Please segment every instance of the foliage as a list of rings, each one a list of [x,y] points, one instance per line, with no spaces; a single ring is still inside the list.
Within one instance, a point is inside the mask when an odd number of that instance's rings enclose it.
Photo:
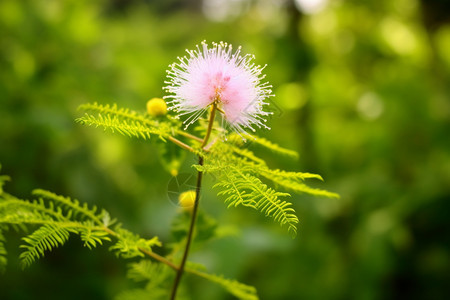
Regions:
[[[167,65],[186,48],[204,39],[228,41],[256,54],[257,63],[267,63],[267,78],[274,86],[275,118],[269,120],[270,131],[264,133],[265,138],[300,153],[298,161],[260,150],[256,142],[247,147],[263,158],[271,169],[303,170],[324,175],[326,185],[310,178],[311,185],[339,192],[341,199],[315,198],[293,194],[289,199],[301,220],[298,238],[291,241],[287,235],[274,234],[278,229],[269,222],[257,222],[246,208],[223,211],[223,201],[202,201],[202,207],[241,231],[235,237],[210,242],[204,250],[196,253],[211,262],[215,271],[254,285],[266,299],[347,299],[448,298],[450,240],[446,232],[449,227],[450,163],[448,131],[450,117],[448,104],[450,69],[448,1],[407,0],[326,1],[313,11],[297,11],[293,1],[221,1],[220,9],[213,5],[219,1],[99,1],[76,0],[56,1],[37,0],[30,1],[1,0],[0,7],[0,157],[4,172],[14,178],[6,190],[17,197],[27,199],[29,190],[41,187],[76,197],[105,208],[142,236],[168,238],[170,221],[163,218],[177,210],[166,198],[166,188],[171,176],[155,171],[163,168],[153,149],[160,146],[158,135],[152,136],[150,144],[141,139],[128,140],[76,125],[72,120],[81,115],[75,109],[85,101],[113,102],[140,110],[150,95],[161,97],[161,86]],[[53,256],[23,273],[12,261],[23,249],[14,246],[16,231],[3,229],[10,263],[6,274],[0,276],[0,289],[4,299],[35,299],[39,294],[54,299],[82,299],[87,294],[106,300],[125,284],[122,272],[125,262],[103,254],[102,249],[75,252],[67,245],[56,250],[65,257],[77,255],[63,266],[55,262]],[[220,290],[210,289],[202,280],[192,280],[191,288],[198,300],[227,299]],[[205,189],[203,197],[210,200],[221,190]],[[192,161],[189,154],[179,173],[186,172]],[[89,262],[89,267],[79,273],[80,262]],[[269,188],[272,182],[258,176]],[[283,187],[275,185],[276,191],[285,192]]]
[[[208,274],[203,272],[195,271],[190,271],[195,274],[200,276],[208,280],[216,283],[220,285],[224,288],[231,294],[235,296],[236,298],[244,300],[255,300],[259,299],[257,295],[256,290],[254,287],[243,284],[236,281],[227,279],[222,276],[218,276],[213,274]]]
[[[150,119],[143,115],[131,110],[122,108],[119,109],[116,104],[103,106],[96,103],[81,105],[80,109],[97,113],[97,116],[86,113],[84,117],[80,117],[76,121],[81,124],[89,126],[102,127],[106,130],[109,129],[114,133],[116,131],[123,135],[139,138],[150,139],[151,135],[156,135],[163,139],[168,136],[172,129],[169,122],[160,122]]]
[[[227,196],[225,200],[229,207],[236,207],[241,205],[255,209],[272,218],[281,225],[287,225],[289,232],[295,235],[297,230],[296,226],[298,219],[290,202],[280,199],[291,195],[284,192],[279,192],[263,183],[258,176],[271,181],[275,184],[284,188],[292,190],[299,193],[306,193],[318,196],[334,197],[338,197],[337,194],[318,189],[313,189],[304,184],[304,180],[309,178],[322,179],[319,175],[307,173],[293,172],[289,172],[269,169],[265,162],[259,158],[250,150],[239,148],[242,141],[238,139],[232,134],[231,138],[225,139],[229,142],[223,143],[216,143],[205,155],[206,162],[203,166],[195,165],[196,169],[203,172],[215,174],[220,180],[213,186],[222,190],[218,194]],[[254,136],[246,136],[252,141],[273,151],[294,156],[295,152],[283,148],[262,138]]]
[[[23,243],[20,248],[24,249],[19,258],[23,268],[28,267],[37,259],[42,258],[45,254],[66,243],[72,234],[78,234],[84,246],[90,249],[115,241],[108,249],[118,256],[126,259],[148,255],[154,258],[152,249],[156,246],[163,246],[157,237],[145,239],[123,228],[120,223],[110,219],[109,213],[104,210],[98,213],[96,207],[91,208],[85,203],[81,204],[78,200],[61,196],[45,190],[38,189],[33,191],[33,195],[38,198],[30,201],[20,199],[4,192],[0,193],[0,271],[4,271],[7,263],[5,245],[6,240],[3,231],[18,227],[24,231],[25,235],[22,239]],[[128,277],[137,282],[145,282],[145,289],[136,289],[124,291],[118,295],[116,299],[166,299],[168,295],[167,280],[171,275],[169,267],[160,262],[152,262],[144,258],[143,260],[129,264]],[[186,271],[219,284],[226,290],[240,299],[247,300],[257,299],[255,288],[243,284],[233,280],[227,280],[220,276],[214,275],[199,271],[195,268]],[[2,176],[0,182],[1,184],[8,177]],[[37,227],[32,233],[28,234],[28,230]]]
[[[247,134],[239,135],[231,132],[228,136],[217,136],[215,142],[207,151],[203,151],[193,144],[192,152],[198,153],[205,158],[205,165],[193,165],[199,171],[219,175],[219,182],[214,186],[221,189],[218,195],[226,195],[225,203],[230,207],[236,207],[241,205],[255,209],[272,218],[281,225],[287,225],[290,233],[296,235],[298,219],[290,201],[279,199],[290,195],[290,194],[277,191],[263,183],[258,176],[271,180],[275,184],[299,193],[306,193],[319,196],[338,197],[333,193],[308,187],[303,180],[310,178],[322,179],[319,175],[313,174],[269,169],[265,162],[248,149],[242,147],[247,139],[276,153],[293,157],[297,157],[297,152],[282,147],[263,138]],[[150,132],[166,138],[170,137],[170,132],[182,132],[174,125],[170,126],[162,124],[170,124],[170,117],[160,123],[146,118],[145,115],[123,108],[118,108],[117,105],[107,106],[95,104],[80,105],[80,109],[94,111],[98,114],[97,118],[89,114],[76,120],[82,124],[100,126],[113,132],[117,131],[122,134],[138,138],[145,138],[150,137]],[[168,147],[172,144],[163,144],[162,147]]]

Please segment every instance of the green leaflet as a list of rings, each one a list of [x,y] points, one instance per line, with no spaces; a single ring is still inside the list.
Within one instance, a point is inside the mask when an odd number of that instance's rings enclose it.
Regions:
[[[115,300],[161,300],[168,299],[169,295],[168,295],[167,291],[160,289],[152,291],[151,292],[145,289],[131,289],[133,290],[128,290],[121,292],[117,297],[116,295]]]
[[[287,193],[277,192],[263,183],[256,177],[241,172],[236,168],[230,168],[224,175],[222,180],[214,186],[223,188],[218,194],[226,196],[225,202],[228,203],[228,207],[243,205],[257,210],[272,218],[281,225],[287,225],[289,232],[295,235],[297,230],[296,225],[299,222],[291,203],[280,199],[282,197],[291,196]]]
[[[5,269],[6,263],[6,255],[4,231],[14,227],[21,229],[26,232],[31,228],[37,228],[22,238],[23,243],[20,247],[24,250],[19,256],[22,267],[27,267],[38,259],[44,257],[46,253],[65,244],[72,235],[79,235],[84,246],[90,249],[114,240],[116,241],[109,249],[121,257],[130,258],[143,255],[143,251],[152,252],[152,247],[162,245],[157,237],[145,239],[123,228],[118,223],[112,230],[109,226],[115,222],[105,210],[99,210],[75,199],[58,195],[48,191],[37,189],[32,193],[39,198],[30,201],[17,198],[6,193],[0,194],[0,271]],[[145,288],[136,289],[125,291],[116,298],[124,300],[129,299],[167,299],[170,288],[167,284],[174,273],[170,268],[165,265],[147,260],[142,260],[136,263],[131,263],[128,272],[128,277],[133,280],[145,283]],[[220,285],[230,293],[239,299],[248,300],[258,299],[255,288],[235,281],[201,271],[190,262],[186,272],[202,277]],[[214,220],[200,214],[199,223],[205,229],[198,232],[199,240],[212,238],[217,225]]]
[[[244,300],[257,300],[259,299],[257,295],[256,289],[252,286],[246,285],[234,280],[227,279],[222,276],[211,274],[194,270],[186,270],[192,273],[202,277],[208,280],[216,283],[220,285],[230,293],[239,299]]]
[[[127,276],[131,279],[137,282],[144,281],[149,281],[155,279],[161,272],[161,270],[162,266],[158,264],[153,263],[149,260],[141,260],[141,261],[134,263],[132,263],[128,265],[129,269],[128,268]]]
[[[97,214],[97,207],[95,206],[90,209],[86,203],[81,204],[77,199],[72,199],[68,197],[64,197],[45,190],[39,189],[33,190],[33,195],[41,197],[40,199],[46,199],[50,200],[51,205],[55,205],[61,208],[61,210],[67,213],[67,218],[77,219],[81,221],[88,220],[98,225],[105,225],[102,220],[104,219],[105,215],[110,215],[104,210],[102,210],[101,213]]]
[[[113,133],[117,132],[125,136],[146,139],[150,139],[152,135],[157,135],[161,137],[166,137],[168,133],[155,127],[150,127],[146,126],[138,121],[132,121],[122,120],[116,116],[108,115],[104,116],[100,114],[97,116],[86,114],[82,117],[81,117],[76,120],[80,124],[89,126],[102,127],[106,131],[108,128]]]
[[[24,268],[30,265],[37,259],[44,256],[45,252],[64,244],[69,238],[70,232],[77,232],[69,226],[65,227],[55,224],[47,224],[42,226],[35,231],[30,235],[26,237],[22,238],[25,244],[20,246],[26,250],[20,254],[21,263],[23,268]]]
[[[155,118],[148,115],[125,108],[119,108],[116,104],[110,105],[102,105],[94,103],[80,105],[79,109],[86,111],[85,115],[75,120],[80,124],[89,126],[100,127],[111,132],[134,138],[149,140],[153,137],[158,137],[157,142],[158,151],[162,164],[166,170],[174,176],[177,174],[180,167],[186,156],[186,151],[173,143],[167,141],[167,139],[180,133],[181,122],[167,115]]]
[[[297,229],[296,224],[299,222],[291,203],[283,198],[290,196],[290,194],[278,191],[262,182],[261,178],[273,183],[275,187],[279,187],[299,193],[305,193],[317,196],[338,197],[336,194],[323,190],[312,188],[305,184],[305,180],[310,179],[322,180],[321,176],[316,174],[296,172],[290,172],[277,169],[270,169],[265,162],[248,149],[242,148],[243,144],[242,139],[237,139],[233,133],[231,138],[226,138],[227,142],[217,143],[204,155],[204,166],[194,165],[197,170],[206,173],[211,173],[218,177],[218,182],[213,186],[221,190],[217,194],[225,197],[225,202],[230,207],[235,207],[240,205],[253,208],[272,218],[282,226],[287,226],[289,232],[295,235]],[[276,145],[252,136],[252,138],[257,140],[272,150],[285,151]]]
[[[289,149],[284,148],[264,138],[253,135],[246,133],[243,136],[250,142],[258,145],[268,149],[276,153],[277,153],[288,156],[292,158],[297,159],[299,155],[298,154],[297,152]]]
[[[118,240],[110,249],[120,256],[127,257],[143,256],[142,250],[151,252],[151,246],[161,245],[156,236],[148,241],[124,229],[119,224],[115,226],[114,231],[107,227],[116,222],[110,219],[109,214],[104,210],[99,211],[95,206],[91,208],[75,199],[65,197],[43,190],[36,190],[32,193],[40,198],[32,201],[21,200],[4,192],[0,197],[0,229],[9,226],[20,226],[23,230],[31,226],[38,227],[34,232],[23,238],[24,244],[20,247],[24,249],[20,256],[22,267],[28,266],[36,260],[44,256],[46,252],[64,244],[69,238],[71,233],[79,235],[84,245],[90,249],[111,241],[112,236]],[[6,265],[3,250],[4,235],[0,235],[0,265]]]
[[[125,229],[121,228],[120,224],[116,226],[115,231],[117,235],[118,241],[112,246],[108,249],[113,252],[119,257],[127,258],[140,257],[144,257],[142,250],[152,252],[152,247],[157,246],[162,246],[161,242],[159,241],[158,237],[154,237],[151,239],[143,239],[138,235],[131,232]]]
[[[167,115],[156,118],[115,105],[101,105],[95,103],[79,106],[87,113],[75,121],[85,125],[98,127],[127,136],[147,140],[157,136],[156,141],[163,166],[175,176],[186,154],[186,149],[203,159],[203,165],[194,165],[197,171],[214,174],[217,180],[213,187],[218,188],[218,195],[223,197],[228,207],[245,206],[256,210],[283,226],[294,236],[297,231],[298,218],[291,202],[287,200],[290,194],[279,189],[325,197],[339,197],[336,194],[308,186],[305,181],[312,179],[322,180],[322,176],[315,174],[271,169],[264,160],[254,154],[245,144],[242,138],[246,138],[249,143],[266,148],[274,153],[297,158],[298,154],[294,151],[283,148],[263,138],[244,133],[240,135],[234,133],[226,135],[216,121],[210,142],[205,148],[199,149],[202,139],[182,131],[180,122]],[[0,272],[7,264],[4,231],[14,228],[26,230],[30,229],[35,230],[23,236],[22,252],[20,256],[22,266],[26,267],[52,250],[65,244],[71,236],[78,235],[84,246],[90,249],[108,244],[110,251],[123,258],[134,258],[148,255],[171,266],[144,260],[129,264],[128,277],[138,282],[145,283],[145,287],[126,291],[120,294],[116,299],[167,299],[170,288],[167,284],[176,268],[170,260],[179,258],[180,250],[185,242],[186,230],[190,217],[187,212],[174,220],[172,233],[176,241],[173,245],[172,253],[165,258],[153,253],[153,247],[162,245],[157,237],[146,239],[123,228],[113,220],[107,212],[70,198],[39,189],[32,192],[36,199],[30,201],[20,199],[3,192],[3,185],[10,177],[0,175]],[[255,288],[221,276],[205,273],[189,263],[186,272],[202,277],[220,285],[231,294],[242,300],[258,300]],[[200,212],[197,218],[196,246],[218,236],[218,226],[215,220]],[[204,135],[207,121],[200,120],[197,134]]]
[[[109,233],[103,230],[98,229],[94,227],[92,223],[88,222],[89,226],[83,227],[81,227],[77,230],[80,235],[82,241],[84,241],[84,246],[90,248],[88,249],[92,249],[94,248],[98,245],[103,245],[104,240],[105,241],[111,241],[110,236],[109,238]]]
[[[170,286],[166,286],[169,281],[171,270],[164,265],[153,262],[147,259],[143,259],[138,262],[128,264],[128,268],[127,277],[137,282],[141,282],[145,283],[145,288],[129,290],[120,293],[116,298],[116,300],[137,299],[168,299],[169,296]]]
[[[220,188],[219,195],[226,195],[226,202],[229,207],[241,205],[254,208],[269,216],[282,225],[287,225],[289,231],[295,234],[298,221],[291,203],[283,198],[290,195],[274,189],[280,187],[289,191],[327,197],[338,197],[337,194],[308,186],[304,181],[308,179],[317,179],[322,180],[322,176],[314,174],[270,169],[265,162],[245,146],[244,137],[251,144],[256,144],[276,153],[294,158],[299,157],[296,152],[282,147],[263,138],[246,133],[239,134],[231,133],[215,142],[211,148],[198,154],[204,157],[204,166],[194,165],[197,171],[212,173],[218,177],[218,182],[215,187]],[[99,126],[128,136],[147,139],[156,134],[162,139],[166,139],[181,132],[181,123],[167,117],[156,119],[151,118],[147,115],[113,105],[101,105],[94,103],[80,106],[82,110],[89,112],[77,121],[87,125]],[[163,143],[158,146],[163,165],[171,174],[176,174],[183,160],[184,151],[175,145],[167,143]],[[203,132],[207,124],[200,120],[198,128],[198,132]],[[263,183],[262,179],[272,182],[273,187]],[[220,136],[224,132],[216,130],[214,134]]]
[[[85,104],[80,106],[79,109],[87,111],[83,117],[76,119],[78,123],[89,126],[101,127],[105,130],[109,130],[114,133],[117,132],[126,136],[145,139],[150,139],[152,135],[158,136],[163,140],[169,136],[170,132],[174,130],[174,122],[166,121],[159,121],[155,119],[151,119],[146,115],[124,108],[118,108],[116,104],[112,105],[100,105],[96,103],[91,104]]]
[[[146,285],[145,289],[136,289],[123,292],[116,298],[117,300],[136,299],[167,299],[168,297],[167,290],[162,290],[161,288],[170,276],[168,267],[158,264],[146,259],[144,259],[136,263],[129,264],[129,268],[127,274],[129,278],[137,282],[144,282]],[[254,287],[243,284],[235,280],[226,279],[222,276],[207,273],[199,270],[199,268],[204,269],[204,267],[188,262],[186,268],[186,272],[199,276],[209,281],[220,285],[231,294],[242,300],[259,300],[258,296]]]

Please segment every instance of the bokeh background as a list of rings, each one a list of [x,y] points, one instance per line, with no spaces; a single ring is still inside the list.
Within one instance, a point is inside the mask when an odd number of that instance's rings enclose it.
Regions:
[[[171,176],[162,166],[152,143],[134,140],[78,125],[73,120],[82,114],[76,108],[86,102],[113,103],[143,111],[149,98],[162,96],[167,66],[203,40],[223,41],[242,46],[245,53],[255,53],[257,64],[267,64],[267,78],[274,87],[275,116],[270,122],[271,130],[260,134],[301,154],[297,162],[262,152],[271,167],[320,173],[326,182],[313,185],[340,193],[341,199],[326,199],[295,195],[292,200],[301,221],[298,238],[293,239],[275,223],[245,208],[227,210],[211,189],[213,178],[207,178],[202,208],[235,233],[193,253],[192,260],[204,263],[212,271],[257,287],[261,299],[448,299],[450,277],[450,3],[445,0],[168,0],[164,1],[20,0],[1,0],[0,5],[0,160],[2,171],[13,179],[5,188],[9,193],[30,199],[30,190],[40,187],[106,208],[128,228],[148,237],[158,235],[164,243],[170,241],[169,229],[172,218],[179,212],[166,195]],[[126,265],[104,249],[89,251],[76,238],[23,272],[18,266],[19,238],[13,231],[8,236],[9,264],[5,273],[0,275],[0,299],[111,299],[120,291],[135,286],[125,277]],[[200,280],[187,278],[192,299],[233,299],[219,288]],[[181,172],[189,174],[195,159],[188,156]]]

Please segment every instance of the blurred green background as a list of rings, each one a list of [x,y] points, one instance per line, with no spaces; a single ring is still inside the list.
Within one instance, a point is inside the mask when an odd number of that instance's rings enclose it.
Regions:
[[[147,99],[162,96],[167,66],[203,40],[223,41],[242,46],[245,53],[254,53],[258,64],[268,64],[265,71],[276,95],[273,99],[275,116],[270,122],[271,130],[260,134],[300,153],[300,160],[293,162],[266,152],[260,153],[273,168],[320,173],[326,180],[316,186],[340,193],[340,200],[294,195],[292,201],[301,221],[298,237],[294,240],[276,224],[257,213],[243,208],[227,210],[211,189],[213,178],[207,178],[201,207],[225,225],[239,229],[239,234],[209,243],[206,248],[192,253],[192,260],[204,263],[212,271],[257,287],[261,299],[448,299],[450,275],[450,3],[445,0],[253,0],[193,0],[141,1],[35,0],[31,1],[1,0],[0,5],[0,160],[2,171],[13,179],[5,188],[9,193],[29,199],[31,190],[40,187],[105,208],[128,228],[146,237],[159,236],[163,242],[170,242],[169,227],[177,209],[168,199],[167,190],[171,175],[165,172],[151,143],[129,139],[75,124],[74,119],[82,114],[76,108],[86,102],[113,103],[144,111]],[[0,275],[0,299],[112,299],[119,291],[135,286],[125,278],[125,261],[118,260],[104,249],[90,251],[75,239],[22,272],[18,265],[19,239],[12,231],[8,236],[9,264],[5,273]],[[233,299],[220,289],[199,279],[186,277],[193,299]],[[182,172],[191,174],[195,157],[188,157]]]

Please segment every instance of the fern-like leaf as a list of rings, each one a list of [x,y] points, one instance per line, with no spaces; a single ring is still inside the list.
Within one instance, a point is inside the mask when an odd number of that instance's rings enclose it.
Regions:
[[[62,245],[68,240],[71,232],[76,232],[72,228],[68,227],[61,227],[55,224],[50,225],[45,225],[41,227],[35,231],[30,235],[21,239],[27,244],[19,246],[26,250],[20,254],[20,256],[22,267],[26,267],[32,264],[35,260],[44,256],[45,252]]]
[[[41,224],[56,221],[68,221],[68,219],[59,207],[55,207],[53,202],[50,202],[47,207],[42,199],[38,201],[24,201],[6,193],[4,193],[0,199],[0,223],[13,225],[26,224]]]
[[[127,108],[120,108],[115,104],[109,105],[111,104],[102,105],[95,102],[93,103],[88,103],[80,105],[78,109],[91,112],[98,114],[104,115],[109,114],[117,117],[123,119],[131,121],[137,121],[151,125],[157,125],[157,121],[149,119],[142,115],[137,112]]]
[[[75,120],[83,125],[99,127],[103,127],[105,131],[108,129],[113,133],[117,132],[125,136],[146,139],[150,139],[152,134],[161,135],[165,134],[157,129],[149,128],[140,123],[136,121],[129,122],[125,120],[121,120],[114,116],[112,117],[108,115],[105,116],[101,115],[96,116],[87,114],[86,115]]]
[[[191,273],[195,274],[204,278],[212,282],[214,282],[220,285],[230,293],[239,299],[244,300],[257,300],[259,299],[257,295],[256,289],[252,286],[246,285],[234,280],[227,279],[222,276],[211,274],[194,270],[190,270]]]
[[[157,237],[150,239],[144,239],[140,237],[140,236],[122,228],[118,225],[115,230],[118,241],[114,245],[110,247],[110,250],[114,252],[119,257],[127,258],[140,257],[144,257],[143,250],[148,252],[152,252],[152,247],[162,245]]]
[[[130,109],[122,108],[118,108],[116,104],[112,105],[100,105],[96,103],[91,104],[90,103],[79,106],[80,109],[96,114],[85,113],[83,117],[76,119],[77,122],[83,125],[101,127],[105,130],[109,130],[114,133],[117,132],[125,136],[139,138],[146,140],[151,138],[152,134],[158,136],[162,139],[168,138],[171,132],[175,130],[171,122],[163,122],[157,121]]]
[[[287,189],[299,193],[304,193],[309,194],[315,196],[321,196],[331,198],[339,198],[339,195],[325,190],[314,188],[308,186],[303,182],[307,179],[316,179],[323,180],[321,176],[316,174],[296,172],[288,172],[280,170],[273,170],[266,168],[256,168],[255,171],[260,175],[270,180],[274,183]]]
[[[147,259],[144,259],[138,262],[129,264],[129,268],[127,273],[127,277],[137,282],[147,282],[146,289],[150,291],[154,291],[161,288],[164,282],[166,282],[171,270],[166,266],[159,263],[155,263]]]
[[[95,228],[94,224],[87,222],[85,227],[79,228],[79,231],[81,239],[84,243],[84,246],[88,247],[90,249],[95,248],[98,244],[103,245],[104,240],[105,241],[112,241],[109,237],[109,233],[103,230],[102,230]]]
[[[221,189],[218,194],[226,196],[225,201],[228,207],[241,205],[253,208],[272,218],[282,225],[286,225],[289,231],[295,236],[297,228],[295,224],[299,222],[291,203],[281,199],[291,194],[278,191],[262,182],[261,178],[271,181],[276,188],[281,187],[287,190],[319,196],[332,197],[338,197],[337,194],[318,189],[312,188],[305,184],[305,180],[310,179],[323,180],[320,175],[309,173],[283,171],[278,169],[270,169],[263,160],[259,158],[249,149],[239,148],[243,146],[242,138],[237,138],[232,133],[226,142],[214,144],[212,148],[204,154],[204,165],[193,165],[199,172],[211,173],[217,176],[220,181],[214,186]],[[293,156],[294,152],[280,147],[264,139],[245,134],[246,138],[251,138],[267,148]]]
[[[225,178],[214,186],[224,188],[219,194],[228,196],[225,201],[229,207],[241,205],[253,208],[263,213],[267,216],[272,217],[274,220],[282,225],[287,225],[290,232],[294,235],[296,234],[298,219],[290,202],[280,199],[280,197],[291,196],[287,193],[277,192],[263,183],[258,178],[251,175],[243,173],[239,169],[232,167],[226,173]]]
[[[149,260],[142,260],[136,263],[132,263],[128,265],[129,269],[128,268],[127,276],[131,279],[137,282],[145,281],[149,281],[155,278],[155,274],[159,273],[160,269],[161,266],[157,264],[153,263]]]
[[[88,220],[98,225],[105,226],[104,221],[105,215],[109,216],[107,212],[103,210],[97,214],[97,207],[89,208],[86,203],[81,204],[77,199],[72,199],[69,197],[64,197],[48,191],[40,189],[35,189],[32,193],[36,196],[41,197],[41,199],[46,199],[50,200],[50,204],[55,204],[67,213],[67,218],[83,221]]]
[[[117,297],[116,295],[115,300],[163,300],[168,299],[168,295],[166,291],[161,289],[159,289],[151,291],[141,288],[143,289],[136,289],[128,290],[121,292]]]
[[[164,299],[168,299],[168,293],[163,284],[168,280],[170,269],[159,263],[154,263],[146,259],[144,259],[138,262],[129,264],[129,268],[127,273],[127,277],[137,282],[146,282],[146,286],[145,289],[137,289],[126,291],[120,294],[116,299]]]
[[[296,159],[298,158],[298,154],[296,151],[284,148],[264,138],[253,135],[246,133],[242,136],[247,139],[248,139],[248,142],[254,143],[270,150],[276,153],[279,153],[293,158]]]

